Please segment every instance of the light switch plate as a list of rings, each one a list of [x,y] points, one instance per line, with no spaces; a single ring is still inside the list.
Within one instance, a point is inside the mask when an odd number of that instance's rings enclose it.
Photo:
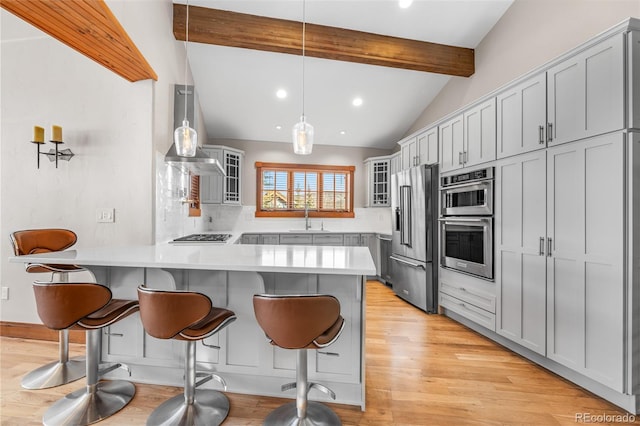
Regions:
[[[9,287],[1,287],[1,292],[0,299],[3,300],[8,300],[9,298]]]
[[[115,209],[113,208],[103,208],[101,209],[97,209],[96,212],[96,221],[99,223],[111,223],[115,222]]]

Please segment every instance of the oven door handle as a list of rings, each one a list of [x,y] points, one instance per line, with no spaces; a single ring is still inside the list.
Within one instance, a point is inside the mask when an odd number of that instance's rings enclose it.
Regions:
[[[393,255],[391,255],[390,258],[391,259],[400,263],[404,264],[417,268],[425,269],[424,265],[415,263],[396,257]]]
[[[470,218],[458,217],[454,218],[448,217],[450,218],[439,218],[438,221],[443,222],[476,222],[474,223],[481,222],[487,222],[490,220],[487,218]]]
[[[475,181],[457,184],[452,184],[444,186],[444,184],[441,188],[441,190],[445,192],[450,190],[472,186],[483,186],[486,182],[491,182],[495,179],[489,178],[487,179],[479,180]]]

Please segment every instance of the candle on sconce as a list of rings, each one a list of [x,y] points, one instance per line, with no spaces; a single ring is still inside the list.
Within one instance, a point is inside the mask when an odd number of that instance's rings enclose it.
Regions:
[[[52,125],[52,141],[58,142],[62,142],[63,141],[62,136],[62,129],[61,127],[56,125]]]
[[[34,126],[33,131],[33,138],[32,142],[35,143],[40,143],[40,144],[44,143],[44,128],[38,126]]]

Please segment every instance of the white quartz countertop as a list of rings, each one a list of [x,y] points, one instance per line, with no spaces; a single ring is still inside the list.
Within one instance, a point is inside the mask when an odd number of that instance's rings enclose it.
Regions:
[[[353,275],[376,275],[375,266],[368,247],[336,246],[259,245],[178,245],[165,243],[156,245],[113,247],[83,248],[49,253],[9,257],[10,262],[25,263],[73,264],[83,266],[107,266],[213,270],[269,272],[308,273]]]

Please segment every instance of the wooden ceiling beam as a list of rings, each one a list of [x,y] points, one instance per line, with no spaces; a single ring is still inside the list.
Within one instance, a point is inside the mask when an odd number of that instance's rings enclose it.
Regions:
[[[400,38],[307,23],[305,31],[305,56],[391,67],[458,76],[468,77],[474,74],[474,49],[465,48]],[[189,6],[189,41],[217,45],[300,55],[302,54],[302,22],[258,16],[194,6]],[[173,3],[173,27],[174,35],[177,40],[185,40],[186,14],[186,5]]]
[[[1,0],[0,6],[37,28],[84,55],[90,58],[131,82],[148,79],[158,80],[157,75],[130,38],[123,27],[103,0],[67,0],[63,1],[45,0]]]

